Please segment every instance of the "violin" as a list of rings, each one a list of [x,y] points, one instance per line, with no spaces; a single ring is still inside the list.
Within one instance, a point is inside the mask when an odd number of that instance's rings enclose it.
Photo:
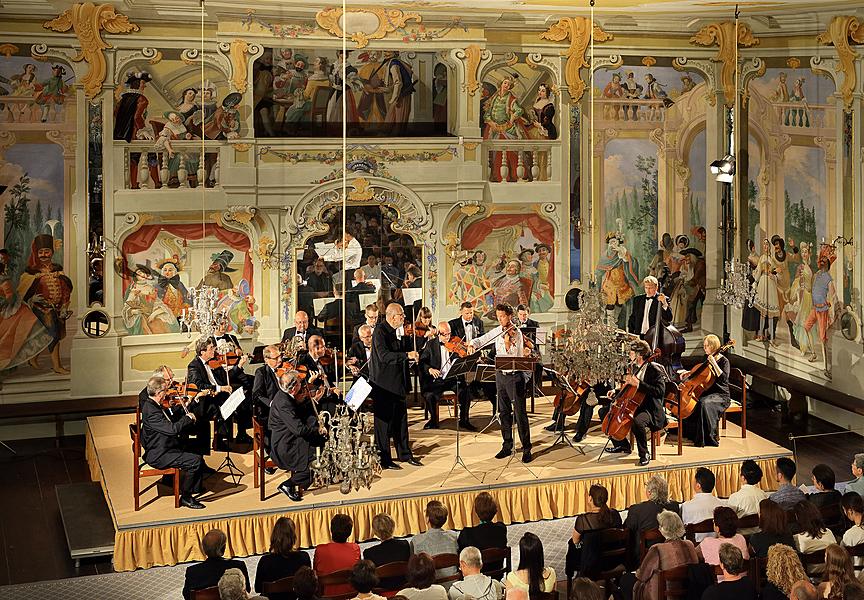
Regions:
[[[698,400],[704,392],[712,386],[716,380],[719,368],[714,359],[718,354],[726,352],[735,345],[735,341],[731,340],[727,344],[723,345],[713,354],[706,356],[705,360],[691,368],[683,378],[683,382],[677,386],[677,390],[670,390],[671,393],[667,393],[664,399],[665,406],[676,415],[680,414],[679,419],[685,419],[691,415],[696,408]]]
[[[575,394],[568,389],[562,389],[556,395],[553,402],[554,407],[563,411],[565,416],[571,416],[577,414],[581,407],[582,402],[586,400],[591,390],[590,384],[586,381],[578,382],[571,380],[570,383],[575,392]]]
[[[437,328],[431,325],[424,324],[422,321],[418,320],[412,325],[405,325],[403,329],[406,336],[414,336],[420,338],[427,337],[431,338],[437,335]]]
[[[335,350],[331,348],[325,348],[323,355],[319,357],[318,361],[321,365],[328,366],[333,365],[335,360],[336,364],[340,363],[344,363],[344,353],[340,350]]]
[[[610,410],[604,419],[602,425],[602,432],[615,440],[622,441],[629,437],[635,412],[638,410],[645,398],[645,392],[639,390],[639,385],[624,384],[613,398]],[[655,360],[660,356],[660,350],[656,348],[644,362],[646,364]]]
[[[188,405],[204,396],[213,395],[213,390],[207,390],[199,391],[198,387],[194,384],[185,382],[173,381],[169,386],[162,400],[161,404],[164,409],[169,409],[174,406],[181,405],[188,414]]]
[[[455,354],[461,358],[465,358],[469,354],[468,345],[463,339],[457,336],[452,336],[449,340],[444,343],[445,348],[450,352]]]

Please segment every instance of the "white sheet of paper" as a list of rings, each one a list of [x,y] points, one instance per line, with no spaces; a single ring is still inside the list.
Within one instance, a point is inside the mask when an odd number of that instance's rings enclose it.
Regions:
[[[377,293],[369,293],[365,294],[358,294],[359,301],[361,308],[364,308],[370,304],[374,304],[377,301],[378,295]]]
[[[405,305],[412,304],[422,298],[422,288],[402,288],[402,291]]]
[[[236,410],[245,398],[245,393],[242,387],[238,387],[220,407],[220,412],[223,420],[227,420]]]
[[[361,376],[357,380],[352,386],[345,396],[345,403],[353,410],[358,410],[370,393],[372,389],[370,385],[365,378]]]
[[[313,307],[315,315],[317,315],[322,311],[325,306],[334,300],[331,296],[326,298],[313,298]]]
[[[380,291],[381,285],[381,280],[380,278],[378,279],[366,279],[366,282],[372,284],[375,288],[376,292]]]
[[[333,243],[319,242],[315,244],[315,250],[319,257],[330,262],[337,261],[335,244]],[[337,260],[341,260],[341,256],[339,256]]]

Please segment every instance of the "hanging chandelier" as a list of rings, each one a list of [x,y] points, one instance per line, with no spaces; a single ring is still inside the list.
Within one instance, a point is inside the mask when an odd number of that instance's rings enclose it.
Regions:
[[[316,457],[311,466],[314,487],[327,487],[334,484],[339,484],[341,493],[348,494],[352,489],[356,491],[363,487],[370,488],[374,477],[382,471],[379,455],[374,447],[372,436],[374,423],[373,414],[350,411],[345,404],[338,406],[333,416],[324,410],[320,415],[327,422],[329,433],[323,448],[316,448]]]
[[[724,268],[725,274],[717,291],[717,300],[727,306],[733,306],[739,310],[747,306],[752,307],[756,292],[749,279],[749,266],[737,259],[725,262]]]
[[[184,309],[179,318],[181,330],[190,334],[194,331],[205,337],[213,336],[216,332],[221,321],[226,318],[226,310],[218,308],[220,297],[219,291],[216,287],[203,286],[199,288],[193,288],[189,290],[191,306]]]

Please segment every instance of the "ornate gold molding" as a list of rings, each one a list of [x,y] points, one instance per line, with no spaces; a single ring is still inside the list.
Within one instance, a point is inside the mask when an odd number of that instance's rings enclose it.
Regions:
[[[65,32],[73,29],[82,50],[71,60],[75,62],[86,61],[90,69],[81,79],[86,97],[90,100],[99,94],[107,72],[107,65],[103,50],[113,47],[102,38],[101,32],[114,33],[129,33],[139,31],[139,26],[129,21],[128,17],[115,12],[115,8],[109,4],[96,5],[91,2],[75,4],[54,19],[43,23],[44,28],[59,32]]]
[[[754,36],[748,24],[731,21],[726,21],[719,23],[713,23],[705,26],[695,35],[690,38],[690,43],[708,47],[717,45],[719,49],[713,60],[722,63],[721,74],[721,84],[723,89],[725,103],[728,107],[734,105],[735,99],[735,78],[737,51],[737,47],[750,47],[759,45],[760,40]]]
[[[463,52],[466,63],[466,81],[463,85],[463,90],[467,92],[468,96],[474,96],[480,85],[478,78],[478,73],[483,51],[478,44],[471,44],[465,48]]]
[[[249,52],[250,45],[245,40],[239,39],[235,39],[230,44],[229,56],[231,61],[232,69],[231,83],[235,90],[242,94],[246,92],[248,75],[247,70],[246,56]]]
[[[857,82],[855,67],[855,60],[859,55],[850,45],[850,40],[858,45],[864,43],[864,24],[853,16],[835,16],[824,33],[819,34],[816,38],[817,43],[824,45],[833,45],[836,50],[840,65],[839,71],[843,73],[843,80],[839,88],[839,92],[844,102],[844,108],[847,113],[851,110],[852,98]]]
[[[570,46],[566,52],[567,58],[565,69],[565,80],[568,86],[571,104],[577,104],[584,93],[587,84],[581,78],[580,70],[585,67],[590,67],[585,57],[586,50],[593,36],[594,42],[600,42],[612,40],[614,36],[604,31],[597,25],[592,23],[590,19],[585,17],[563,17],[554,25],[540,35],[541,39],[556,41],[570,40]]]
[[[364,15],[363,19],[368,19],[368,23],[360,21],[359,25],[363,27],[349,33],[345,31],[340,21],[346,22],[348,18],[343,18],[343,8],[329,8],[319,11],[316,15],[317,24],[332,35],[341,38],[346,36],[356,43],[358,49],[366,47],[370,40],[383,39],[398,28],[405,27],[408,20],[422,21],[420,14],[415,12],[404,12],[398,9],[377,8],[356,8],[348,9],[345,13]],[[377,24],[373,25],[372,18],[377,19]]]
[[[14,54],[18,54],[19,48],[13,44],[7,43],[3,43],[5,44],[0,45],[0,54],[6,58],[10,58],[9,57]]]
[[[348,199],[352,201],[368,201],[372,199],[374,195],[374,191],[371,187],[370,181],[363,177],[357,177],[352,183],[352,191],[348,192]]]

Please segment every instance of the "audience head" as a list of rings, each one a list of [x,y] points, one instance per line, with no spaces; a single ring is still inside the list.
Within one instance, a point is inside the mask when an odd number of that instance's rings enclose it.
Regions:
[[[835,473],[827,464],[816,464],[812,470],[812,477],[813,483],[817,490],[824,491],[834,490],[835,484]]]
[[[293,588],[298,600],[307,600],[318,597],[319,592],[319,585],[317,576],[314,570],[307,566],[302,566],[295,572],[293,580]]]
[[[845,493],[842,497],[841,503],[847,518],[854,523],[856,522],[856,515],[859,522],[864,514],[864,499],[856,492],[851,491]]]
[[[738,518],[736,512],[732,508],[725,506],[719,506],[714,509],[713,518],[715,531],[723,538],[731,538],[736,535],[738,526]]]
[[[712,471],[704,467],[699,467],[694,476],[693,488],[696,493],[707,493],[709,494],[713,492],[715,484],[715,476]]]
[[[374,534],[379,540],[384,541],[392,538],[395,528],[395,524],[392,518],[386,514],[378,514],[373,517],[371,526]]]
[[[795,504],[793,508],[794,515],[802,533],[807,535],[813,539],[819,539],[827,530],[824,524],[820,511],[814,504],[807,500],[802,500]]]
[[[288,517],[280,517],[276,522],[271,533],[269,553],[276,554],[287,558],[294,550],[297,542],[297,538],[295,525],[292,519]]]
[[[770,535],[780,535],[788,533],[787,522],[787,513],[775,502],[767,498],[760,501],[759,508],[759,526],[761,531]]]
[[[345,514],[337,513],[331,518],[330,527],[332,542],[343,543],[347,542],[353,528],[353,522],[351,517]]]
[[[860,583],[854,581],[846,583],[843,589],[843,596],[844,600],[864,600],[864,586]]]
[[[864,453],[859,453],[854,455],[851,467],[852,473],[856,478],[864,476]]]
[[[791,483],[794,479],[797,469],[795,463],[787,457],[779,457],[776,462],[776,477],[778,482],[785,483]]]
[[[662,510],[657,517],[659,531],[667,541],[680,540],[685,536],[685,527],[681,518],[677,513],[667,510]]]
[[[539,537],[533,533],[527,532],[520,538],[519,547],[520,557],[518,570],[527,570],[528,575],[529,595],[535,593],[542,591],[543,572],[545,567],[543,546]]]
[[[840,587],[846,583],[855,579],[855,577],[852,560],[846,549],[837,544],[830,544],[825,551],[825,566],[823,580],[832,582],[832,590],[836,587]]]
[[[723,543],[719,549],[719,560],[725,576],[736,576],[745,572],[747,568],[741,550],[735,545],[728,543]]]
[[[789,595],[794,584],[798,581],[807,579],[807,575],[795,550],[784,544],[774,544],[768,549],[767,558],[767,579],[785,595]]]
[[[570,600],[605,600],[605,595],[599,586],[593,581],[585,577],[580,577],[573,580],[570,596]],[[508,589],[508,599],[510,596],[510,592]]]
[[[811,582],[806,579],[802,579],[794,583],[790,592],[790,600],[819,600],[819,595],[815,587]]]
[[[244,600],[248,598],[246,587],[246,581],[244,576],[240,569],[236,568],[231,568],[226,570],[218,582],[218,588],[220,600]]]
[[[606,519],[610,512],[608,505],[608,499],[609,495],[607,490],[604,486],[597,484],[592,484],[589,489],[589,497],[594,507],[598,508],[601,518]]]
[[[495,517],[498,511],[497,503],[490,493],[486,492],[482,492],[474,498],[474,510],[481,522],[491,522]]]
[[[371,590],[377,587],[379,583],[379,579],[376,573],[376,566],[371,560],[359,560],[352,568],[349,582],[356,592],[365,594],[371,592]]]
[[[207,558],[221,558],[225,552],[227,544],[227,538],[225,533],[218,529],[212,529],[206,533],[202,539],[202,551]]]
[[[434,500],[427,503],[425,514],[427,521],[431,528],[439,529],[443,527],[447,520],[448,514],[448,510],[440,501]]]
[[[480,550],[473,546],[468,546],[461,551],[459,555],[460,566],[460,570],[464,576],[479,574],[482,568],[482,556]]]
[[[435,575],[435,569],[433,559],[426,553],[419,553],[411,556],[408,562],[406,577],[407,586],[422,590],[430,587],[434,581]]]
[[[662,505],[668,503],[669,489],[667,481],[661,475],[652,475],[645,484],[645,490],[648,501],[649,500]]]
[[[760,466],[752,459],[748,459],[743,462],[740,471],[741,478],[749,485],[758,485],[763,476],[763,472]]]

